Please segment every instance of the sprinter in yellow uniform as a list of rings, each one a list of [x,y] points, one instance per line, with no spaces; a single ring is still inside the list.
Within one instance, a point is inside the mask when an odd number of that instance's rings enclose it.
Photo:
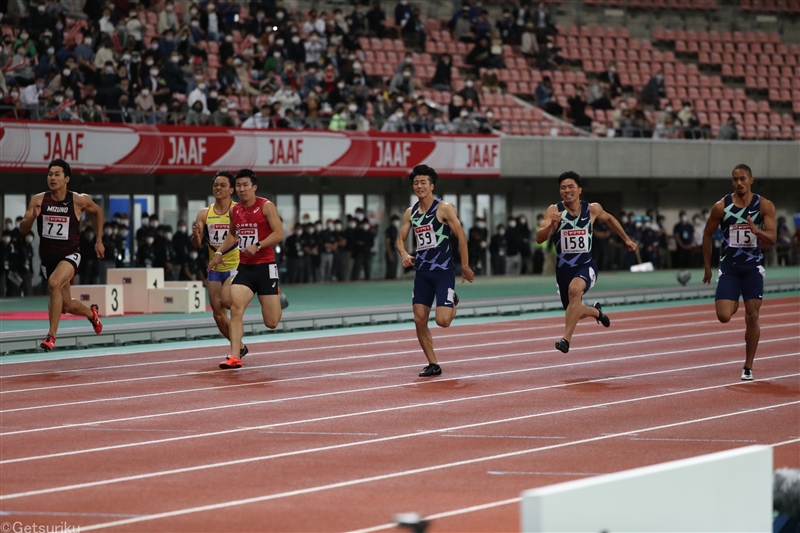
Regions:
[[[236,204],[230,199],[234,191],[232,172],[220,171],[214,176],[213,185],[214,204],[199,211],[194,225],[191,241],[192,246],[199,248],[206,240],[209,254],[209,262],[213,260],[216,252],[227,236],[230,226],[230,214],[232,206]],[[230,322],[227,311],[231,306],[230,290],[231,282],[236,274],[239,263],[239,249],[234,246],[227,250],[222,250],[222,262],[215,270],[208,272],[208,294],[215,321],[221,333],[229,339]],[[248,348],[243,343],[239,358],[247,354]]]

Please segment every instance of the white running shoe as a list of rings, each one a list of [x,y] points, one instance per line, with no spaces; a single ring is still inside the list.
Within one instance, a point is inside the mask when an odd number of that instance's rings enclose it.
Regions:
[[[744,367],[742,371],[741,378],[741,380],[751,381],[753,378],[752,370],[750,368]]]

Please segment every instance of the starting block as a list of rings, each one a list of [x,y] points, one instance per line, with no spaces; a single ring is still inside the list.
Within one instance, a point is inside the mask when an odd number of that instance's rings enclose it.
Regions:
[[[171,288],[151,289],[147,292],[149,308],[149,313],[193,313],[204,312],[206,309],[206,291],[203,287],[197,288],[180,287],[176,288]]]
[[[108,270],[107,277],[109,284],[123,285],[125,311],[131,313],[149,313],[149,303],[148,294],[149,290],[164,288],[164,272],[162,268],[117,268]]]
[[[73,298],[88,307],[92,304],[97,304],[99,308],[97,313],[102,317],[123,315],[125,311],[124,306],[124,301],[123,286],[119,284],[109,284],[105,285],[77,285],[70,287]]]

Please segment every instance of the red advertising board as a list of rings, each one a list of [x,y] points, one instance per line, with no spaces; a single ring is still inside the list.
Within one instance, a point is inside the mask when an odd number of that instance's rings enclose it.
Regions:
[[[415,165],[430,164],[442,177],[495,177],[500,175],[500,137],[496,135],[401,134],[377,132],[340,132],[313,130],[256,130],[215,127],[194,127],[115,124],[95,124],[0,120],[0,171],[45,171],[50,160],[62,157],[77,172],[132,174],[193,174],[252,167],[259,174],[389,177],[406,175]]]

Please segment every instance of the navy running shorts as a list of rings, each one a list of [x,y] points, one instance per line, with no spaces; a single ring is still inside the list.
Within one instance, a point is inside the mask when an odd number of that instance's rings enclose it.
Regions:
[[[213,270],[208,273],[208,282],[217,282],[224,283],[228,278],[237,274],[237,270],[235,269],[233,270],[220,272]]]
[[[255,294],[260,296],[267,295],[276,295],[280,294],[280,289],[277,263],[267,263],[248,265],[240,263],[238,269],[237,273],[233,279],[232,285],[243,285],[247,287]]]
[[[727,300],[738,301],[740,296],[745,301],[756,299],[761,300],[763,296],[763,291],[765,271],[764,266],[740,265],[726,265],[719,270],[715,300]]]
[[[597,266],[593,260],[588,263],[576,267],[564,268],[556,268],[556,278],[558,290],[565,311],[569,304],[569,286],[573,279],[580,278],[584,280],[586,284],[584,291],[584,295],[595,285],[597,278]]]
[[[438,307],[454,307],[455,288],[455,274],[454,270],[420,270],[416,271],[412,296],[412,304],[420,304],[430,308],[432,306],[435,296]]]

